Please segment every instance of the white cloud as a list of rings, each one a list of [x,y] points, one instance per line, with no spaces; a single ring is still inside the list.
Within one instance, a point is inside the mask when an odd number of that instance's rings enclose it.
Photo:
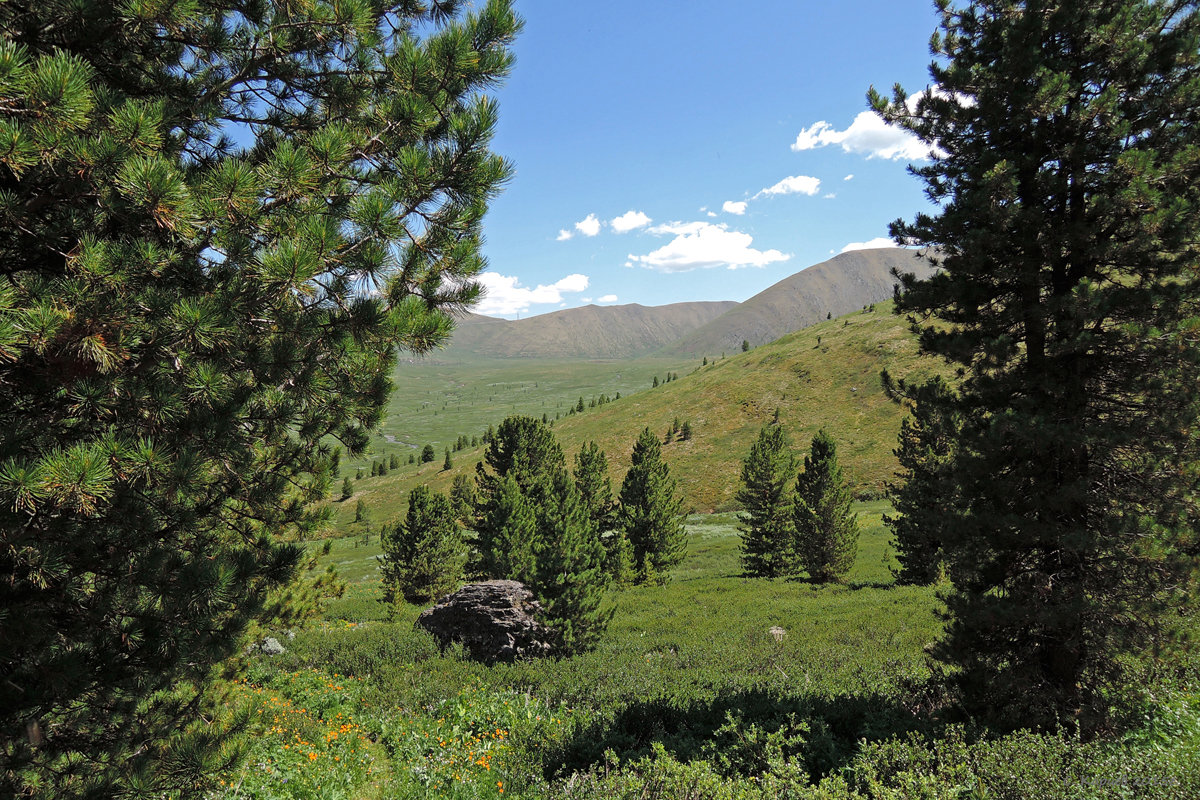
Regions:
[[[845,181],[849,181],[851,180],[855,177],[854,174],[848,174],[842,179]]]
[[[598,235],[602,224],[594,214],[589,214],[585,219],[575,223],[574,228],[586,237],[593,237]]]
[[[763,189],[755,195],[756,200],[759,197],[798,193],[810,196],[816,195],[820,188],[820,179],[810,176],[798,175],[785,178],[774,185]]]
[[[514,314],[526,311],[531,305],[552,304],[562,303],[564,293],[578,293],[586,290],[590,282],[588,276],[580,274],[570,274],[550,285],[539,285],[534,288],[523,287],[516,276],[507,276],[494,272],[483,272],[478,279],[485,289],[484,297],[473,310],[477,313],[488,315],[503,315]]]
[[[891,238],[885,237],[878,237],[865,242],[855,242],[849,243],[842,248],[840,252],[844,253],[849,251],[869,249],[889,247],[897,247],[896,243]]]
[[[598,298],[597,302],[602,303],[612,303],[617,301],[618,299],[617,295],[613,294],[607,294]]]
[[[846,153],[866,154],[868,158],[927,160],[931,149],[905,129],[890,125],[872,111],[865,111],[858,114],[847,129],[839,131],[823,120],[801,130],[791,148],[795,151],[809,150],[832,145],[840,145]]]
[[[763,251],[752,248],[753,240],[749,234],[729,230],[726,225],[703,222],[677,223],[650,227],[649,232],[659,235],[670,235],[674,237],[670,242],[646,255],[630,255],[626,266],[639,266],[667,273],[684,272],[702,268],[725,267],[731,269],[742,267],[762,267],[775,262],[787,260],[790,256],[774,249]]]
[[[624,214],[611,220],[610,224],[614,232],[619,233],[625,233],[649,225],[652,219],[641,211],[630,210]]]
[[[736,215],[742,215],[746,212],[747,202],[743,201],[725,201],[721,207],[724,212]],[[710,214],[710,216],[715,216],[715,214]]]
[[[555,241],[565,241],[571,239],[574,234],[570,231],[561,228]]]
[[[832,199],[836,198],[836,193],[831,192],[824,195],[823,194],[823,199]]]
[[[706,212],[706,216],[710,218],[714,218],[718,216],[717,213],[711,211],[707,211],[709,212]]]

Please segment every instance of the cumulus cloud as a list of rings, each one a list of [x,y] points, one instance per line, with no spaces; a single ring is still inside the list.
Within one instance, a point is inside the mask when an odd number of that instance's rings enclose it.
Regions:
[[[572,238],[574,234],[570,231],[565,229],[560,229],[555,241],[564,241],[568,240]]]
[[[726,225],[703,222],[677,222],[650,228],[649,232],[659,235],[669,235],[673,237],[667,244],[645,255],[629,255],[626,266],[640,266],[666,273],[687,272],[695,269],[722,267],[733,269],[744,267],[763,267],[771,263],[787,260],[790,256],[774,249],[763,251],[752,248],[753,240],[749,234],[731,230]]]
[[[598,235],[602,224],[594,214],[590,214],[583,220],[579,221],[574,224],[574,228],[584,236],[591,237]]]
[[[610,225],[615,233],[625,233],[649,225],[652,219],[641,211],[630,210],[624,214],[615,218],[610,221]]]
[[[747,206],[747,202],[743,201],[725,201],[721,207],[724,212],[736,215],[742,215],[745,213]],[[715,214],[710,214],[710,216],[715,216]]]
[[[801,130],[791,148],[795,151],[809,150],[839,144],[846,153],[864,154],[869,158],[924,160],[929,158],[930,148],[909,132],[885,122],[873,112],[865,111],[858,114],[847,129],[839,131],[823,120]]]
[[[845,181],[849,181],[851,180],[855,177],[854,174],[848,174],[842,179]]]
[[[473,310],[477,313],[488,315],[510,315],[527,311],[531,305],[554,304],[562,303],[564,294],[581,292],[587,289],[590,282],[588,276],[580,274],[571,274],[549,285],[539,285],[533,288],[522,286],[517,276],[507,276],[494,272],[484,272],[477,278],[485,290],[484,297]]]
[[[612,303],[617,301],[618,299],[617,295],[613,294],[607,294],[598,298],[597,302],[602,303]]]
[[[869,249],[889,247],[897,247],[896,243],[890,238],[886,237],[878,237],[865,242],[855,242],[849,243],[842,248],[840,252],[844,253],[849,251]]]
[[[820,180],[814,177],[802,175],[798,175],[785,178],[772,186],[763,189],[755,195],[756,199],[761,197],[797,193],[812,196],[817,194],[820,188]]]
[[[857,115],[847,129],[839,131],[823,119],[806,128],[801,130],[791,148],[795,151],[809,150],[832,145],[840,145],[846,153],[864,154],[869,158],[927,160],[932,156],[943,155],[937,147],[932,148],[904,129],[887,123],[872,111],[864,111]],[[908,97],[906,103],[908,109],[914,113],[919,102],[926,92],[922,91]],[[959,96],[957,101],[965,107],[974,104],[973,97]],[[950,96],[936,87],[931,90],[935,96],[944,97]],[[844,180],[850,180],[854,175],[848,175]]]

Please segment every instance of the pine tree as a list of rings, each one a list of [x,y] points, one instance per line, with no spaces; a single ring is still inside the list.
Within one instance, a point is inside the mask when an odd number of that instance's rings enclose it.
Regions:
[[[450,497],[454,512],[455,518],[463,527],[474,530],[475,524],[475,516],[478,497],[474,481],[465,474],[460,473],[454,477],[450,493]]]
[[[805,457],[803,469],[797,479],[793,501],[794,549],[798,566],[807,571],[811,580],[820,583],[838,580],[850,570],[856,557],[859,532],[856,516],[851,510],[853,499],[838,463],[835,442],[822,430],[812,441],[810,455]]]
[[[667,570],[681,561],[686,551],[687,537],[681,512],[683,498],[677,494],[677,483],[670,475],[668,466],[661,458],[661,445],[648,428],[644,428],[634,445],[631,469],[626,473],[619,495],[619,517],[633,550],[635,580],[642,582],[665,582]]]
[[[398,457],[393,453],[388,460],[388,464],[389,470],[393,470],[397,469],[400,465]]]
[[[325,521],[319,503],[332,489],[332,441],[357,457],[380,419],[397,348],[424,352],[447,338],[455,309],[477,298],[482,216],[510,167],[487,150],[497,108],[486,94],[510,67],[508,44],[519,24],[505,1],[489,2],[470,15],[451,4],[144,2],[0,3],[4,144],[0,236],[0,551],[0,601],[5,680],[0,683],[0,795],[107,796],[205,790],[226,765],[219,730],[201,693],[213,664],[240,650],[242,637],[270,594],[296,576],[303,554],[289,543]],[[43,730],[36,750],[16,730]]]
[[[584,401],[581,395],[575,407],[575,412],[582,412],[585,410]]]
[[[894,452],[903,471],[896,476],[902,480],[888,485],[888,495],[897,514],[884,516],[883,521],[893,532],[892,542],[900,568],[896,575],[899,583],[925,585],[936,582],[943,573],[942,543],[947,536],[943,528],[959,504],[954,477],[951,473],[953,446],[961,421],[953,406],[950,387],[939,377],[914,387],[894,383],[885,371],[882,376],[885,392],[910,406],[912,414],[902,422],[898,448]]]
[[[780,425],[769,425],[762,428],[743,463],[741,476],[742,486],[735,498],[745,511],[739,528],[741,535],[742,565],[748,575],[772,578],[787,574],[791,571],[794,528],[791,491],[795,464],[785,432]]]
[[[420,460],[421,464],[433,462],[435,458],[435,451],[432,444],[426,444],[423,448],[421,454]]]
[[[511,474],[499,477],[490,492],[482,499],[476,528],[475,555],[471,567],[471,572],[485,579],[511,579],[530,584],[534,576],[534,547],[538,532],[534,509]]]
[[[453,466],[450,449],[446,447],[444,461],[442,468],[442,471],[449,471]]]
[[[922,330],[921,347],[962,367],[958,392],[928,401],[961,416],[950,459],[958,502],[940,528],[952,589],[945,600],[950,621],[934,654],[952,667],[965,707],[999,724],[1049,727],[1072,718],[1091,726],[1127,689],[1127,672],[1159,656],[1175,639],[1171,631],[1196,602],[1198,534],[1198,351],[1193,328],[1200,287],[1196,245],[1200,232],[1200,11],[1195,4],[1141,0],[1014,2],[944,6],[931,74],[939,89],[912,100],[899,91],[891,104],[873,95],[876,108],[939,150],[931,164],[916,169],[939,212],[892,225],[893,237],[927,247],[941,270],[928,281],[903,280],[898,312],[936,315],[950,324]]]
[[[604,573],[616,584],[622,584],[630,579],[632,566],[632,550],[624,531],[618,524],[616,504],[613,499],[606,455],[594,441],[590,441],[575,455],[574,476],[581,501],[588,512],[589,517],[605,547]]]
[[[536,539],[534,556],[536,565],[529,585],[543,607],[541,619],[556,632],[555,650],[560,654],[567,655],[590,649],[602,635],[612,617],[614,609],[601,607],[607,578],[603,571],[605,555],[598,531],[566,470],[562,468],[553,476],[546,503],[537,512],[541,533]]]
[[[356,503],[354,523],[365,523],[369,522],[368,513],[368,508],[366,502],[360,498]]]
[[[451,502],[445,495],[431,491],[427,486],[418,486],[410,492],[408,511],[404,522],[384,527],[381,533],[382,554],[379,558],[384,595],[382,601],[394,607],[402,600],[415,604],[423,604],[452,592],[462,580],[467,551],[460,528],[455,520]]]
[[[355,475],[355,480],[362,480],[364,476],[364,471],[361,469],[357,469]]]
[[[744,339],[741,345],[741,350],[746,353],[750,348],[749,341]]]
[[[346,500],[352,497],[354,489],[353,488],[353,483],[350,477],[348,476],[343,480],[341,492],[341,500]]]
[[[408,464],[412,465],[416,463],[416,458],[414,453],[410,453],[408,457]]]
[[[686,420],[681,424],[679,433],[681,441],[690,441],[693,435],[693,431],[689,421]]]

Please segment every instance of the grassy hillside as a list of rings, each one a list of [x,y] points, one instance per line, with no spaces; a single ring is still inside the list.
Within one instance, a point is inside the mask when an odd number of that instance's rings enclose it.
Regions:
[[[745,353],[739,352],[703,367],[694,361],[689,372],[677,367],[679,380],[624,396],[621,400],[560,419],[554,429],[569,458],[588,440],[596,440],[608,455],[614,491],[628,468],[633,441],[644,426],[663,436],[676,418],[691,422],[693,439],[664,445],[664,454],[685,495],[685,507],[694,511],[731,510],[740,475],[740,462],[758,431],[779,407],[782,422],[799,452],[822,427],[837,440],[842,464],[857,493],[865,495],[880,492],[897,467],[892,451],[904,412],[882,394],[878,375],[884,367],[897,376],[929,374],[938,364],[918,357],[916,343],[903,320],[890,313],[890,305],[880,304],[874,312],[860,312],[821,323]],[[484,451],[481,447],[454,454],[454,469],[442,471],[442,449],[432,464],[402,467],[388,476],[359,481],[354,499],[334,504],[337,527],[350,532],[357,498],[364,499],[372,513],[372,525],[404,514],[407,492],[420,482],[445,491],[459,471],[473,472]],[[541,414],[541,406],[519,408],[513,403],[511,409],[499,408],[490,420],[463,411],[462,427],[476,431],[512,412]],[[429,398],[443,397],[448,379],[470,380],[470,374],[447,366],[444,373],[429,373]],[[665,373],[662,362],[632,361],[620,366],[622,377]],[[561,369],[575,381],[580,375],[561,365]],[[572,388],[570,396],[594,394]],[[397,426],[397,420],[389,417],[388,427]],[[548,407],[550,419],[558,409]]]

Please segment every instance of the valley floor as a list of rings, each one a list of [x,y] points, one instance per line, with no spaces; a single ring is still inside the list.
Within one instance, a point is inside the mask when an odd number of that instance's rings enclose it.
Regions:
[[[256,661],[236,693],[260,731],[244,770],[225,776],[224,798],[570,798],[1133,797],[1192,798],[1200,796],[1200,699],[1192,668],[1162,681],[1139,729],[1118,741],[1086,743],[1067,737],[1019,734],[996,738],[941,718],[924,648],[939,632],[934,589],[894,586],[882,501],[857,505],[863,527],[857,564],[845,585],[820,587],[798,580],[747,579],[741,576],[735,514],[699,515],[689,518],[690,552],[667,586],[633,588],[612,594],[616,617],[597,651],[568,659],[488,667],[465,660],[460,652],[439,653],[431,638],[412,627],[419,608],[406,606],[392,622],[379,600],[377,541],[351,537],[334,541],[326,560],[337,565],[349,588],[319,625],[284,641],[288,653]],[[787,631],[779,641],[767,631],[774,625]]]

